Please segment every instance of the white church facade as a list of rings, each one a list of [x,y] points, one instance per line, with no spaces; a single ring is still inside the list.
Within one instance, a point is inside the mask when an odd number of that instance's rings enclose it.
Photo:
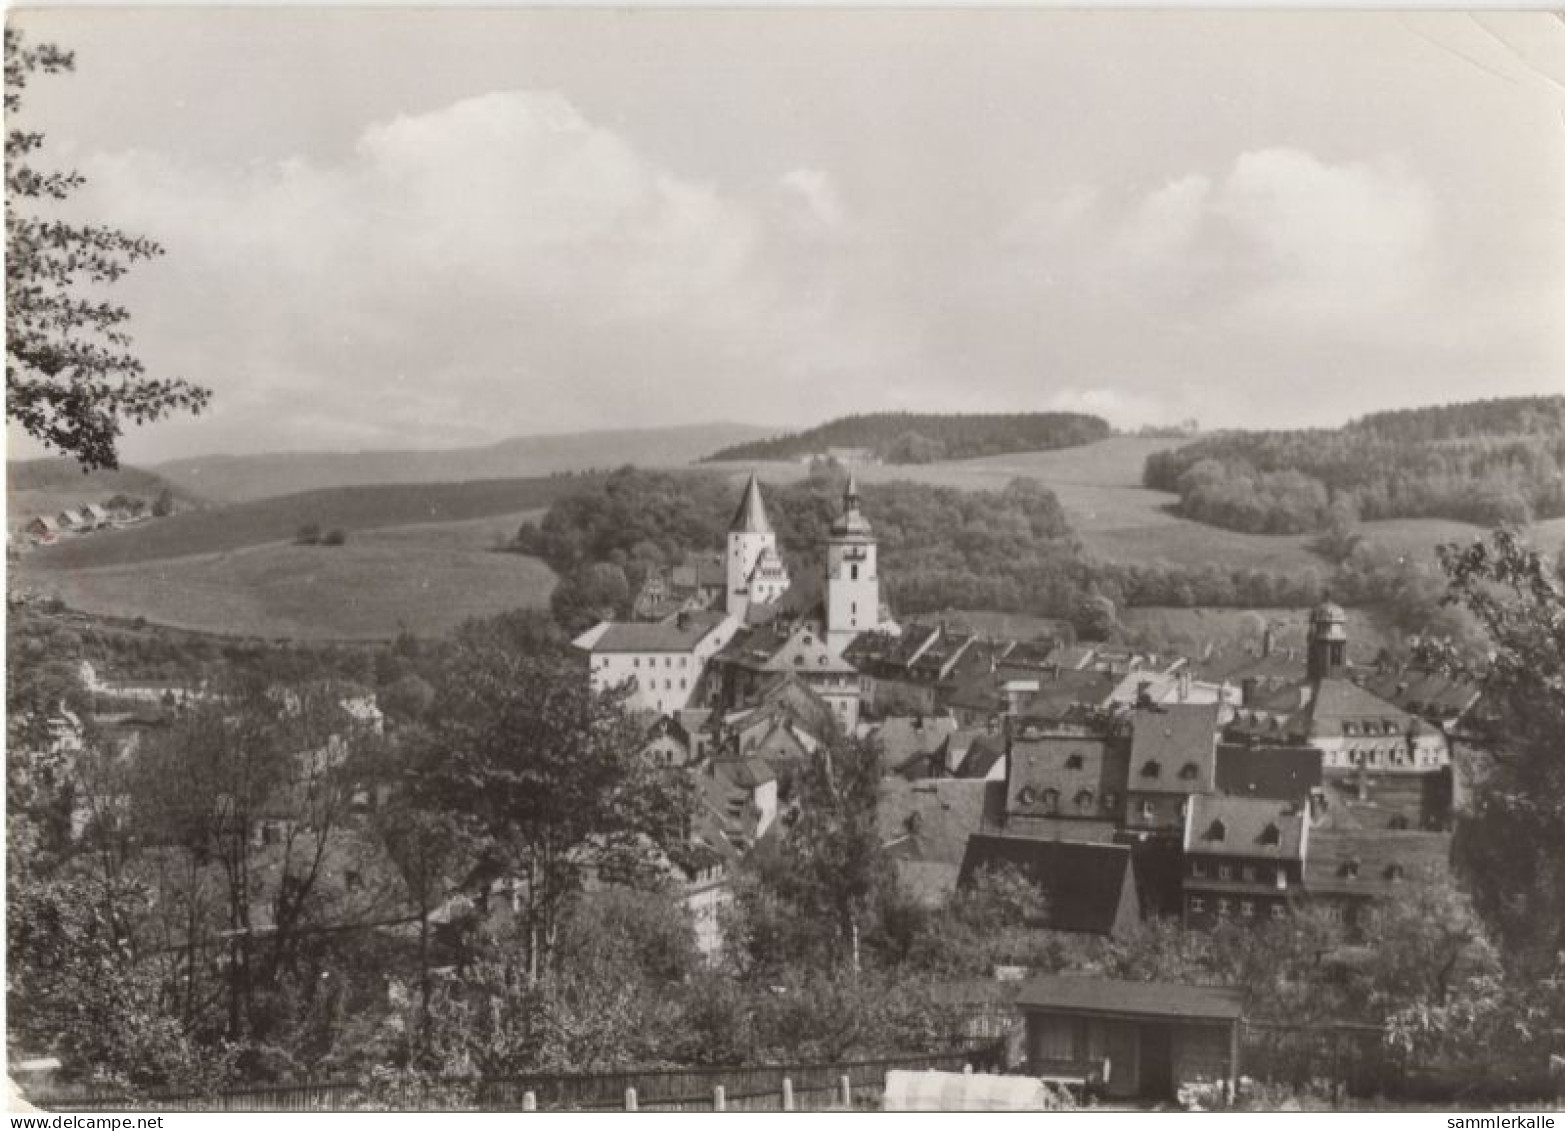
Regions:
[[[896,630],[881,606],[876,540],[869,520],[862,513],[856,479],[850,476],[826,541],[823,594],[819,604],[806,610],[788,609],[788,632],[778,633],[782,607],[792,595],[795,582],[779,550],[757,477],[750,475],[728,531],[724,559],[726,585],[720,608],[679,613],[659,622],[601,622],[572,642],[588,654],[593,687],[601,690],[631,682],[631,706],[667,714],[690,707],[710,706],[723,681],[707,681],[708,669],[719,654],[745,657],[748,663],[765,654],[760,666],[779,673],[790,669],[800,631],[823,643],[821,663],[799,664],[796,675],[811,683],[830,675],[832,699],[855,698],[836,709],[846,723],[856,718],[857,674],[842,654],[861,633]]]

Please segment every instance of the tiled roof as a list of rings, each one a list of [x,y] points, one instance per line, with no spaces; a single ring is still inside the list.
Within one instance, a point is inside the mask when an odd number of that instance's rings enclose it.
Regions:
[[[955,776],[962,778],[982,778],[988,775],[998,761],[1005,756],[1005,739],[1002,735],[986,733],[975,738],[970,744],[966,755],[955,771]]]
[[[900,858],[957,865],[964,859],[968,837],[979,832],[986,821],[998,821],[1003,809],[1003,783],[953,779],[912,782],[888,779],[881,781],[877,819],[883,845],[894,846]]]
[[[1132,741],[1128,788],[1140,792],[1187,794],[1211,789],[1214,779],[1215,751],[1220,705],[1213,704],[1174,704],[1153,708],[1136,709],[1131,713]]]
[[[1346,679],[1329,678],[1319,681],[1307,712],[1312,737],[1338,736],[1345,733],[1347,724],[1390,724],[1396,728],[1393,733],[1406,734],[1414,721],[1405,711]]]
[[[1420,873],[1442,875],[1448,872],[1452,839],[1448,833],[1403,831],[1318,829],[1312,830],[1304,880],[1306,889],[1312,893],[1375,897],[1390,894],[1398,882],[1394,868],[1400,868],[1402,878],[1415,879]]]
[[[1108,702],[1118,681],[1111,673],[1063,669],[1056,675],[1039,675],[1039,690],[1031,695],[1019,713],[1024,717],[1055,719],[1062,716],[1076,705],[1103,706]]]
[[[590,643],[584,646],[597,653],[687,652],[726,620],[726,614],[714,610],[682,614],[680,618],[655,623],[613,622]]]
[[[1046,840],[1004,835],[982,834],[970,837],[962,866],[962,883],[967,883],[981,868],[1013,866],[1042,892],[1046,908],[1044,921],[1038,924],[1049,929],[1106,935],[1130,930],[1139,916],[1130,846]]]
[[[1482,693],[1476,685],[1436,672],[1411,669],[1381,673],[1364,680],[1364,686],[1373,693],[1412,713],[1445,718],[1463,714],[1475,705]]]
[[[1133,982],[1085,977],[1057,976],[1032,979],[1022,984],[1016,998],[1018,1006],[1076,1013],[1109,1014],[1124,1016],[1179,1018],[1230,1021],[1241,1017],[1244,997],[1242,990],[1153,982]]]
[[[1117,808],[1126,791],[1127,754],[1122,744],[1101,737],[1081,736],[1049,736],[1035,739],[1013,739],[1008,772],[1007,813],[1037,816],[1077,816],[1093,818],[1102,816],[1111,800]]]
[[[941,752],[950,736],[957,730],[956,720],[948,716],[934,716],[922,717],[898,716],[883,720],[873,731],[874,737],[880,742],[886,762],[890,765],[899,765],[916,754]]]
[[[1321,751],[1312,746],[1259,746],[1219,744],[1216,757],[1216,787],[1219,792],[1234,796],[1281,800],[1306,801],[1311,790],[1320,786],[1323,780]]]
[[[1299,860],[1305,857],[1307,807],[1292,803],[1251,798],[1191,796],[1185,847],[1186,854]]]

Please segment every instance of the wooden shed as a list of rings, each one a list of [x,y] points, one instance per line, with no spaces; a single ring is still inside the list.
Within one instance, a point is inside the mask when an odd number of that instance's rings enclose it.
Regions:
[[[1243,991],[1162,983],[1142,983],[1084,977],[1063,976],[1034,979],[1023,984],[1016,1000],[1025,1018],[1027,1071],[1030,1075],[1080,1079],[1097,1076],[1107,1097],[1163,1099],[1172,1098],[1180,1085],[1198,1080],[1236,1082],[1239,1070],[1239,1029]]]

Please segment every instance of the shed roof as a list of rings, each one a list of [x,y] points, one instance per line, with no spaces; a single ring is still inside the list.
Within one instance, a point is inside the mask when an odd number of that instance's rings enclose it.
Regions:
[[[1154,982],[1134,982],[1084,977],[1056,976],[1031,979],[1023,984],[1016,1000],[1022,1009],[1143,1017],[1233,1021],[1242,1016],[1243,990]]]
[[[1139,792],[1195,793],[1211,788],[1215,775],[1214,767],[1220,703],[1204,704],[1176,704],[1135,710],[1132,715],[1132,743],[1129,787]]]

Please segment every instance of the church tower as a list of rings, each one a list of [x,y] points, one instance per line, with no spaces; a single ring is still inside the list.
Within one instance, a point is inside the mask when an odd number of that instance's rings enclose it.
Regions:
[[[860,512],[856,478],[850,473],[843,497],[843,512],[833,523],[827,542],[826,585],[826,628],[828,649],[838,656],[859,633],[878,628],[880,621],[880,597],[876,559],[876,542],[869,523]]]
[[[1347,634],[1345,610],[1328,600],[1310,612],[1307,651],[1307,679],[1312,683],[1329,678],[1340,678],[1345,675]]]
[[[776,559],[776,536],[767,517],[756,475],[751,473],[742,498],[730,526],[727,540],[725,610],[730,614],[741,619],[745,617],[751,595],[751,579],[763,555],[769,562]]]

